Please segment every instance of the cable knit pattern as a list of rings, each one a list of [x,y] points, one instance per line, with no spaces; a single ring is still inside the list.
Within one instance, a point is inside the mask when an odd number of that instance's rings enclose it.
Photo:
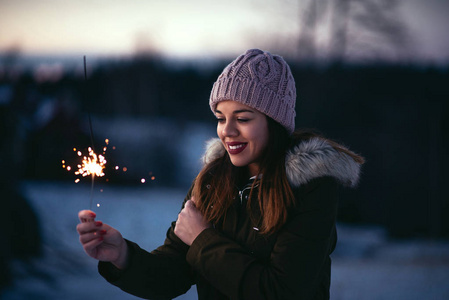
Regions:
[[[218,102],[226,100],[233,100],[254,108],[270,117],[285,127],[289,133],[294,132],[296,111],[295,113],[296,92],[295,83],[289,67],[282,57],[257,49],[252,49],[237,58],[226,67],[213,85],[210,98],[210,106],[213,113]]]
[[[310,138],[312,139],[302,141],[288,151],[285,162],[287,178],[292,187],[298,187],[307,183],[312,179],[325,176],[329,176],[333,177],[346,186],[355,187],[359,181],[360,173],[360,165],[356,162],[348,155],[336,150],[325,140],[321,138]],[[207,142],[206,150],[202,161],[207,164],[221,156],[225,155],[226,151],[220,139],[214,138]]]

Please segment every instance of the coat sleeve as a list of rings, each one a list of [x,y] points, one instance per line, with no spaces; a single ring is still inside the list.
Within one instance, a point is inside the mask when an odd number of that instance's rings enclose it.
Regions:
[[[263,262],[253,257],[250,252],[233,241],[221,235],[219,231],[212,228],[204,230],[194,241],[187,253],[187,260],[190,265],[220,291],[233,299],[317,299],[319,293],[324,293],[323,298],[327,298],[326,289],[328,294],[330,277],[330,260],[329,255],[335,245],[335,227],[337,208],[337,183],[331,177],[324,177],[314,180],[302,188],[296,195],[300,203],[294,214],[279,232],[268,262]]]
[[[112,264],[108,262],[99,262],[98,267],[99,272],[108,282],[133,295],[146,299],[171,299],[187,292],[194,283],[191,267],[186,263],[186,254],[189,247],[180,240],[174,233],[175,221],[168,230],[164,244],[150,253],[141,248],[133,242],[127,241],[129,252],[129,259],[127,268],[124,270],[119,270]],[[189,199],[190,191],[184,202]]]

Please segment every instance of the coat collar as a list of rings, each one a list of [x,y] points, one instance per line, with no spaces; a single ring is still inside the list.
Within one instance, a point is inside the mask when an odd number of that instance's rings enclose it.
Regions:
[[[360,166],[351,156],[336,150],[323,138],[314,137],[310,139],[300,141],[287,152],[285,161],[287,178],[292,187],[298,187],[307,183],[315,178],[327,176],[333,177],[346,186],[355,187],[359,181],[360,173]],[[214,160],[225,155],[226,151],[219,138],[215,138],[208,141],[206,145],[206,150],[203,159],[204,164],[208,164]]]

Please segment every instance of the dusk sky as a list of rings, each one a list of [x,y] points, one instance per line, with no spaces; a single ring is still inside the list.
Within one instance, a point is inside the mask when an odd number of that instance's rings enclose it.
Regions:
[[[306,7],[309,1],[278,0],[240,0],[216,1],[196,0],[183,1],[179,0],[130,0],[126,1],[86,0],[71,1],[55,0],[0,0],[0,52],[14,48],[20,49],[22,54],[68,54],[93,53],[103,55],[131,55],[139,49],[151,50],[171,57],[192,57],[228,55],[233,56],[242,52],[248,48],[259,47],[274,51],[280,48],[288,49],[297,39],[301,30],[302,9]],[[414,60],[435,63],[449,63],[449,35],[448,0],[401,0],[398,6],[398,16],[408,28],[411,38],[410,49],[399,55],[403,58],[412,56]],[[324,21],[315,33],[319,55],[325,56],[330,33]],[[320,5],[326,5],[332,2],[322,0]],[[349,30],[356,31],[355,26]]]

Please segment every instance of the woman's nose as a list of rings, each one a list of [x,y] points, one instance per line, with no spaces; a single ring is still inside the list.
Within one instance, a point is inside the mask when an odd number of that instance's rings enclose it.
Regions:
[[[226,122],[226,125],[225,123],[222,129],[222,132],[223,136],[236,136],[238,135],[238,131],[234,123],[232,122]]]

